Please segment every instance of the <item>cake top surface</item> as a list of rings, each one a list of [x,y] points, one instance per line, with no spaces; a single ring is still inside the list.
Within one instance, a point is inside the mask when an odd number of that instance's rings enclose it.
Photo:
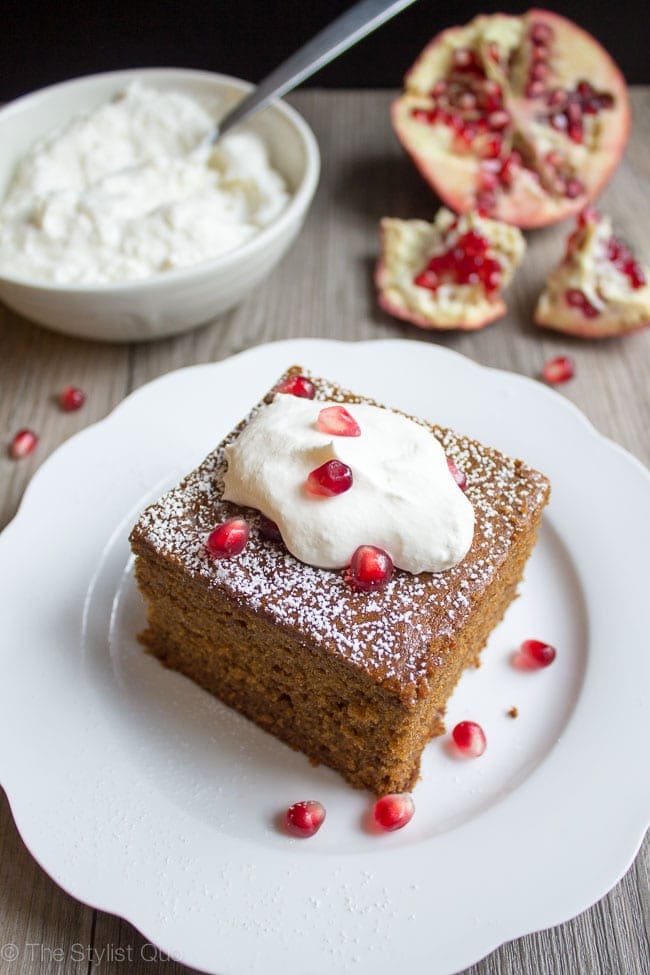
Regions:
[[[341,656],[375,681],[384,684],[412,704],[428,687],[460,629],[506,559],[515,536],[528,526],[548,499],[549,482],[542,474],[511,458],[452,431],[420,421],[438,439],[446,453],[467,475],[467,495],[475,511],[474,537],[469,552],[460,564],[444,572],[413,574],[398,570],[385,589],[373,593],[353,592],[340,571],[317,568],[296,560],[281,543],[266,539],[260,532],[261,515],[251,509],[243,509],[252,529],[245,551],[231,559],[213,560],[205,550],[206,537],[216,524],[243,511],[240,507],[222,500],[226,445],[233,442],[260,404],[204,461],[177,486],[143,512],[132,534],[133,542],[182,569],[203,587],[220,589],[237,604],[292,632],[301,642]],[[317,399],[343,403],[373,403],[367,398],[344,390],[325,380],[312,377]],[[288,374],[306,373],[294,366]]]

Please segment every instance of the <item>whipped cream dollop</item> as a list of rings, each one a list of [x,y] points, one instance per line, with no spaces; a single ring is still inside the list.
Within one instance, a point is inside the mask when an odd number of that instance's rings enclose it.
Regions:
[[[213,114],[197,100],[179,92],[158,90],[136,82],[119,92],[113,100],[43,136],[19,162],[0,210],[0,273],[65,284],[94,284],[147,278],[157,273],[187,267],[217,256],[246,242],[284,211],[290,197],[284,179],[272,166],[264,142],[254,133],[243,128],[225,136],[212,150],[202,144],[220,111],[217,105]]]
[[[233,443],[226,447],[225,500],[257,509],[277,523],[288,551],[301,561],[322,568],[347,567],[356,548],[367,543],[387,550],[396,566],[412,573],[443,571],[462,561],[471,544],[474,530],[474,509],[450,474],[444,451],[432,432],[401,414],[367,404],[345,404],[362,431],[359,437],[334,436],[318,430],[317,421],[321,409],[338,404],[280,394],[256,413]],[[351,467],[353,487],[338,496],[324,498],[311,495],[305,486],[309,473],[333,458]]]

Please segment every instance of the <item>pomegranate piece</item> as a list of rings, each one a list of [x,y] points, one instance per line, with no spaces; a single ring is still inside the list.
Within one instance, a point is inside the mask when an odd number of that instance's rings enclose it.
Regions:
[[[279,542],[283,540],[279,529],[276,523],[271,519],[261,514],[259,521],[259,530],[261,535],[268,540]]]
[[[611,221],[589,206],[578,215],[575,227],[567,239],[563,259],[548,276],[545,288],[538,300],[535,313],[535,323],[562,332],[588,337],[607,337],[632,331],[650,325],[650,271],[637,260],[629,246],[619,239],[613,232]]]
[[[480,757],[484,752],[487,746],[487,742],[485,734],[480,725],[472,721],[461,721],[452,729],[452,737],[455,745],[459,752],[465,756],[470,757]]]
[[[453,460],[449,457],[447,457],[447,466],[454,480],[461,490],[465,491],[467,487],[467,478],[463,470],[459,468]]]
[[[293,395],[301,398],[314,399],[316,392],[315,384],[307,377],[303,375],[291,375],[282,381],[276,388],[276,392]]]
[[[398,136],[421,172],[445,204],[461,213],[479,207],[488,215],[525,228],[553,223],[577,212],[602,191],[620,161],[630,128],[630,108],[625,82],[614,62],[593,37],[563,16],[536,8],[520,16],[495,15],[479,16],[465,26],[447,29],[429,43],[406,76],[404,93],[392,105],[392,121]],[[520,156],[506,179],[499,177],[487,196],[482,173],[486,162],[505,161],[513,151]],[[549,151],[555,157],[552,166],[548,160]]]
[[[8,449],[9,456],[13,459],[21,459],[32,453],[35,449],[38,443],[38,437],[31,429],[25,428],[18,431],[13,438]]]
[[[340,495],[351,488],[353,483],[352,471],[349,466],[338,460],[334,459],[324,463],[309,474],[307,479],[306,486],[309,493],[321,497],[331,497]]]
[[[407,793],[391,794],[381,797],[375,804],[373,808],[373,817],[377,825],[385,831],[394,831],[402,828],[410,822],[414,814],[415,809],[413,800],[411,795]]]
[[[372,545],[362,545],[357,548],[353,554],[350,564],[346,572],[346,578],[352,589],[365,592],[375,591],[384,588],[393,576],[394,568],[393,562],[389,554],[382,549]]]
[[[432,224],[417,220],[383,219],[381,223],[381,252],[375,276],[379,292],[379,303],[389,313],[424,328],[449,329],[478,329],[502,316],[506,310],[500,290],[508,284],[525,250],[524,238],[516,228],[485,218],[474,212],[455,217],[449,210],[442,208]],[[485,170],[486,188],[495,173],[491,170]]]
[[[322,409],[317,419],[317,428],[322,432],[330,435],[348,437],[357,437],[361,435],[361,430],[357,422],[343,406],[332,406]]]
[[[541,668],[549,666],[555,660],[556,654],[555,648],[541,641],[534,639],[530,639],[522,642],[519,652],[521,657],[528,668]]]
[[[220,559],[226,559],[239,555],[244,549],[248,541],[250,532],[248,524],[243,518],[233,517],[216,526],[209,535],[206,542],[206,549],[213,558]]]
[[[86,395],[84,391],[77,387],[73,386],[66,386],[61,392],[59,396],[59,403],[62,410],[67,412],[76,411],[82,407],[86,400]]]
[[[295,836],[307,838],[316,834],[324,822],[326,815],[325,809],[321,803],[315,800],[304,800],[295,803],[287,809],[284,818],[285,826],[288,832]]]
[[[572,359],[565,356],[561,356],[548,360],[545,364],[542,371],[542,377],[547,383],[555,385],[563,383],[569,380],[574,376],[575,370],[574,364]]]

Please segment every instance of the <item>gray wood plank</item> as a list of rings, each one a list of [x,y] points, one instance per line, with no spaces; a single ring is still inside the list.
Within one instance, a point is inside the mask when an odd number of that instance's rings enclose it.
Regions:
[[[261,342],[303,335],[353,340],[393,337],[443,344],[488,365],[537,376],[545,359],[569,352],[576,361],[577,377],[561,391],[583,410],[597,427],[646,462],[650,461],[650,332],[595,344],[539,331],[532,324],[533,301],[548,267],[560,257],[565,225],[528,235],[529,253],[510,290],[508,316],[480,333],[439,335],[403,325],[376,309],[371,275],[377,251],[377,220],[384,215],[428,217],[438,204],[394,140],[386,115],[391,93],[308,90],[290,99],[312,124],[321,145],[324,166],[321,185],[300,241],[256,294],[221,319],[187,335],[149,345],[101,346],[51,334],[0,308],[0,439],[6,443],[19,426],[32,425],[42,437],[37,453],[17,464],[0,452],[0,526],[12,517],[29,477],[48,454],[75,431],[106,414],[127,392],[173,368],[220,359]],[[182,974],[191,970],[170,961],[152,959],[153,948],[126,922],[80,905],[52,883],[29,856],[14,827],[6,799],[0,805],[0,944],[17,943],[20,957],[8,967],[0,958],[1,975],[32,975],[36,972],[151,973]],[[466,971],[472,975],[535,973],[542,975],[632,975],[650,972],[649,840],[622,881],[594,907],[562,926],[513,941]],[[633,91],[634,127],[625,160],[605,194],[601,205],[640,252],[650,258],[650,224],[647,215],[650,181],[650,88]],[[89,391],[88,404],[77,414],[62,414],[52,401],[60,387],[72,381]],[[34,942],[66,956],[60,966],[46,949],[35,958],[24,947]],[[95,947],[85,963],[74,961],[73,944]]]

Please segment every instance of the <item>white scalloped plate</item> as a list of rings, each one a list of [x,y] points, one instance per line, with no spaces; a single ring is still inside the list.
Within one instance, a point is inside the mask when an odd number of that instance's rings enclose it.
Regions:
[[[171,373],[133,393],[111,416],[66,442],[35,475],[16,518],[0,538],[1,617],[0,772],[19,830],[33,855],[59,884],[84,902],[125,917],[174,958],[218,975],[323,975],[354,970],[393,975],[397,964],[416,975],[445,975],[469,965],[508,939],[564,921],[592,904],[620,879],[641,843],[650,805],[648,700],[650,685],[648,570],[650,478],[639,462],[599,434],[568,401],[534,381],[481,367],[441,347],[397,341],[352,344],[298,339],[254,349],[231,359]],[[439,738],[426,748],[413,823],[398,833],[376,836],[363,828],[371,797],[347,787],[334,772],[308,762],[145,654],[134,640],[144,615],[133,581],[127,534],[139,511],[203,457],[291,363],[295,362],[395,406],[455,428],[525,459],[551,476],[553,496],[521,593],[490,641],[480,670],[466,674],[448,709],[449,725],[466,716],[482,722],[490,744],[481,760],[456,761]],[[313,797],[325,802],[328,820],[310,841],[288,839],[276,827],[277,814],[296,799]],[[533,635],[557,644],[558,660],[545,671],[521,672],[510,662],[515,645]],[[505,715],[513,704],[520,709],[517,721]]]

